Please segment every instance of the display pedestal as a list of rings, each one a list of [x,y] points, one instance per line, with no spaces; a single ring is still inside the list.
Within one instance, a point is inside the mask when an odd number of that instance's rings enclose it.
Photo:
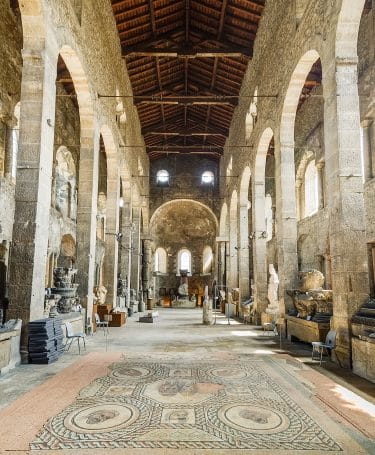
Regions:
[[[327,334],[330,329],[330,323],[319,323],[303,319],[297,318],[293,316],[286,315],[286,323],[287,337],[290,342],[293,337],[297,338],[301,341],[308,342],[319,341],[324,342]]]
[[[110,313],[108,317],[109,323],[109,327],[119,327],[123,326],[126,322],[126,313],[124,312],[119,312],[115,313]]]

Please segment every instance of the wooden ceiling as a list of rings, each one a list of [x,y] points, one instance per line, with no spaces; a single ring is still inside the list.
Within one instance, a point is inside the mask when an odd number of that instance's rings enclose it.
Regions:
[[[244,75],[251,56],[260,18],[264,8],[265,0],[112,0],[112,6],[118,29],[123,53],[133,89],[134,103],[137,107],[149,158],[154,159],[172,153],[193,153],[219,158],[222,154]]]

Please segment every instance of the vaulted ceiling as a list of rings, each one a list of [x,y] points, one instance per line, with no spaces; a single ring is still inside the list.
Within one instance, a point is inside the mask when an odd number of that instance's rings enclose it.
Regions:
[[[118,29],[122,48],[133,89],[134,103],[137,107],[149,158],[153,159],[172,153],[197,153],[218,158],[221,156],[246,69],[251,56],[259,22],[266,0],[112,0],[112,6]]]

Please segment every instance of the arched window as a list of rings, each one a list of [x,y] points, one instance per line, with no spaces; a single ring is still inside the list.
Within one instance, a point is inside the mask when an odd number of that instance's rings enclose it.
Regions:
[[[202,183],[208,185],[213,185],[214,183],[214,173],[211,171],[205,171],[202,175]]]
[[[167,170],[159,170],[156,175],[156,180],[157,184],[162,185],[168,185],[169,183],[169,174]]]
[[[179,251],[178,256],[178,262],[177,260],[178,268],[177,273],[179,274],[181,270],[187,271],[190,275],[191,271],[191,253],[188,249],[183,249]]]
[[[204,274],[207,274],[212,272],[212,268],[213,258],[212,248],[210,246],[206,246],[203,251],[203,266],[202,270]]]
[[[156,250],[154,258],[154,271],[157,272],[163,273],[167,273],[167,254],[165,250],[160,247]]]
[[[318,175],[317,170],[315,164],[315,160],[312,160],[307,166],[305,171],[304,178],[304,195],[305,209],[304,211],[305,217],[311,216],[318,211]]]

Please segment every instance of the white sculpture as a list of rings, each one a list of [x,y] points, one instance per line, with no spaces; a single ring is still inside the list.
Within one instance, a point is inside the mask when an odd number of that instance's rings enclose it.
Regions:
[[[278,288],[279,284],[279,279],[276,271],[273,264],[269,264],[269,275],[270,273],[268,288],[268,296],[269,304],[266,309],[266,313],[271,314],[278,314],[279,312]]]

